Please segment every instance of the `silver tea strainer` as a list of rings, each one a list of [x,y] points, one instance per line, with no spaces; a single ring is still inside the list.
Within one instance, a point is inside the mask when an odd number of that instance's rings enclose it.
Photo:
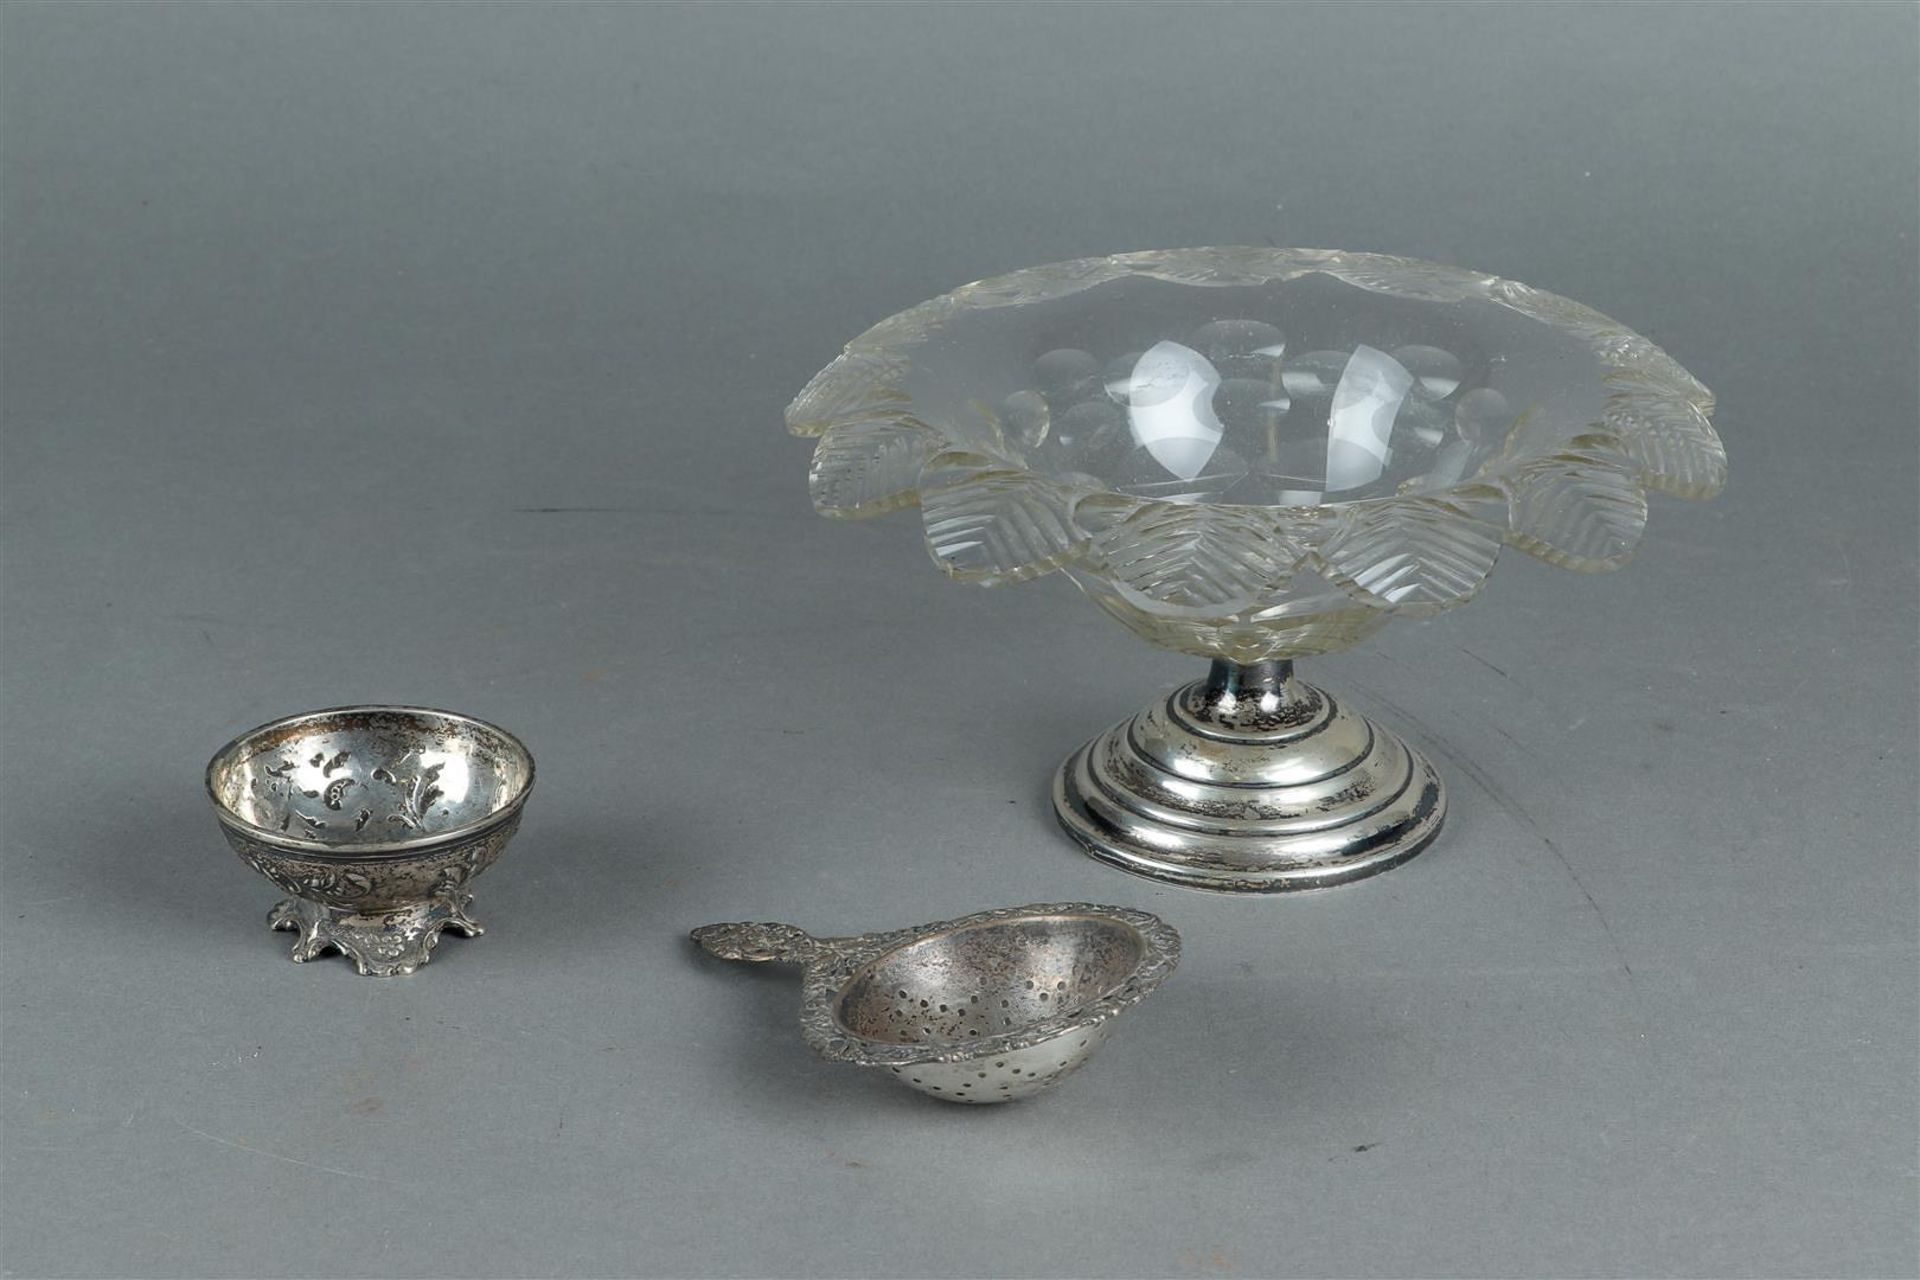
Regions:
[[[1178,962],[1179,938],[1173,927],[1147,912],[1092,904],[1040,904],[989,911],[903,930],[842,938],[816,938],[790,925],[766,923],[711,924],[692,931],[693,941],[718,958],[747,961],[781,961],[803,965],[802,1033],[809,1046],[829,1060],[885,1069],[911,1087],[946,1101],[981,1104],[1011,1101],[1039,1094],[1082,1065],[1111,1032],[1114,1017],[1151,993]]]

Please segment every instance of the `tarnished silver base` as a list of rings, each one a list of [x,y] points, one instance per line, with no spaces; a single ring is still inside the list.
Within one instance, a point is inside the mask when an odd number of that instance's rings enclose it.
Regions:
[[[1419,853],[1436,836],[1445,815],[1444,789],[1428,761],[1393,734],[1342,706],[1327,693],[1294,679],[1290,662],[1238,665],[1217,660],[1210,674],[1092,740],[1071,756],[1056,776],[1052,797],[1060,822],[1093,856],[1138,874],[1199,888],[1240,893],[1279,892],[1336,885],[1382,871]]]
[[[354,962],[360,975],[402,976],[427,963],[443,929],[451,928],[468,937],[480,936],[485,929],[468,914],[473,895],[462,892],[385,912],[360,914],[297,898],[287,898],[274,907],[267,918],[272,929],[295,931],[300,935],[290,954],[295,962],[308,961],[332,946]]]

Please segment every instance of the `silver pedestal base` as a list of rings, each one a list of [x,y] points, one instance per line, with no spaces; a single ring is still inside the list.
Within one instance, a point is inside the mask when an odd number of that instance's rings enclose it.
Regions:
[[[267,918],[271,929],[294,931],[300,935],[290,953],[294,962],[304,962],[321,954],[331,947],[349,957],[361,975],[394,976],[408,974],[428,962],[443,930],[449,928],[469,937],[481,936],[485,929],[467,913],[472,901],[471,893],[458,893],[384,912],[359,914],[298,898],[287,898],[274,907]]]
[[[1092,740],[1069,758],[1056,776],[1052,798],[1061,823],[1093,856],[1138,874],[1197,888],[1229,892],[1264,893],[1327,887],[1371,875],[1413,857],[1436,836],[1445,815],[1444,789],[1430,763],[1395,735],[1340,705],[1328,694],[1293,678],[1290,662],[1243,666],[1217,660],[1208,679],[1191,684]]]

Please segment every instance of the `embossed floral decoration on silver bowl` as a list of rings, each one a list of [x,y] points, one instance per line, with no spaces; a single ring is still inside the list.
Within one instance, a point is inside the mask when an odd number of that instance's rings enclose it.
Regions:
[[[251,730],[221,749],[207,766],[206,787],[222,832],[242,860],[290,896],[270,912],[270,927],[299,933],[291,958],[304,962],[332,946],[354,960],[359,973],[386,976],[409,973],[427,962],[443,928],[475,937],[484,930],[470,914],[470,882],[498,859],[517,828],[535,776],[532,756],[517,738],[496,726],[452,712],[402,706],[354,706],[292,716]]]
[[[855,339],[787,408],[789,429],[818,439],[809,479],[816,509],[832,517],[866,517],[918,503],[931,556],[952,578],[994,586],[1062,569],[1105,611],[1153,644],[1211,659],[1212,672],[1086,744],[1058,772],[1053,795],[1059,820],[1093,854],[1135,872],[1202,888],[1259,892],[1325,886],[1374,873],[1416,854],[1438,831],[1446,806],[1440,778],[1419,752],[1292,673],[1292,660],[1351,647],[1395,617],[1426,617],[1474,598],[1504,545],[1572,570],[1612,570],[1630,558],[1646,524],[1648,489],[1693,499],[1713,496],[1727,475],[1708,390],[1650,341],[1577,302],[1490,275],[1383,255],[1301,249],[1196,248],[1069,261],[974,283],[889,318]]]
[[[805,1042],[827,1059],[883,1069],[910,1087],[945,1101],[979,1104],[1018,1100],[1042,1092],[1082,1066],[1111,1033],[1115,1017],[1154,991],[1178,962],[1179,938],[1172,928],[1148,912],[1075,902],[999,909],[907,929],[845,938],[816,938],[788,924],[721,923],[695,929],[690,936],[707,952],[729,960],[793,962],[804,966],[801,1023]]]

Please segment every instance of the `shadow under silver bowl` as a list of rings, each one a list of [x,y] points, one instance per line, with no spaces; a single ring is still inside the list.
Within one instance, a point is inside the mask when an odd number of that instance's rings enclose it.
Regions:
[[[457,713],[406,706],[351,706],[293,716],[256,728],[223,747],[208,764],[205,786],[223,834],[240,858],[290,896],[273,908],[270,927],[299,932],[291,957],[302,962],[332,947],[353,959],[360,973],[385,976],[408,973],[427,962],[443,928],[472,937],[484,931],[470,913],[469,882],[498,859],[517,827],[535,776],[533,757],[517,738],[496,726]]]
[[[1091,904],[1041,904],[995,910],[902,930],[843,938],[815,938],[788,924],[708,924],[690,935],[704,950],[723,959],[798,963],[804,967],[801,1024],[806,1043],[827,1059],[885,1069],[908,1086],[944,1101],[981,1104],[1018,1100],[1041,1093],[1084,1064],[1111,1032],[1116,1016],[1151,993],[1176,965],[1180,944],[1176,930],[1148,912]]]

